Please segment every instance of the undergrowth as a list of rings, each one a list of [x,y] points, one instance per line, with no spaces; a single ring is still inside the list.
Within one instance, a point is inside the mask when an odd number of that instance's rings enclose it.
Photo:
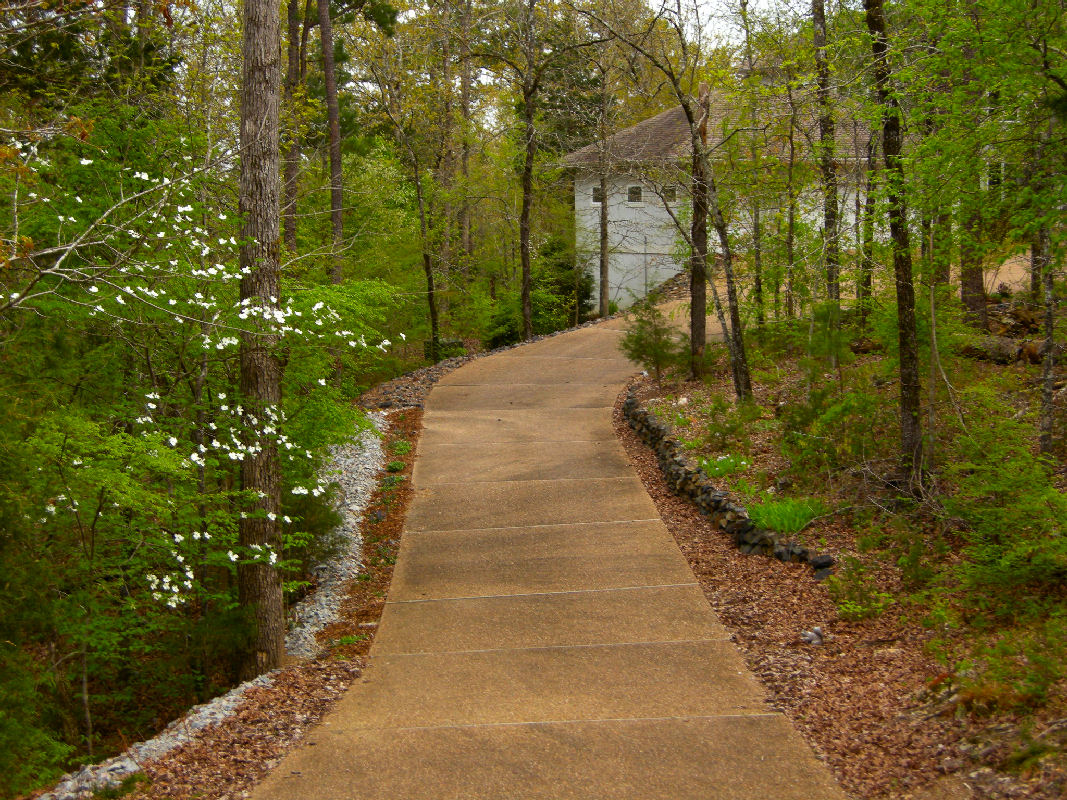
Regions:
[[[676,437],[716,485],[740,498],[757,525],[792,535],[812,535],[813,521],[830,514],[851,524],[855,556],[840,553],[836,573],[825,585],[842,619],[856,621],[882,616],[891,608],[905,610],[909,624],[925,624],[934,632],[931,647],[957,685],[959,709],[972,714],[1067,711],[1067,497],[1056,479],[1063,474],[1062,441],[1057,462],[1038,455],[1036,425],[1038,365],[1002,366],[970,360],[957,351],[975,336],[950,303],[937,316],[939,350],[932,366],[929,319],[920,323],[925,464],[919,492],[900,479],[896,460],[899,432],[895,321],[890,311],[875,311],[866,331],[844,320],[838,333],[832,311],[818,308],[812,321],[769,324],[748,336],[755,398],[740,404],[733,397],[725,348],[708,347],[711,376],[703,383],[676,383],[673,394],[649,401],[656,414],[675,425]],[[863,356],[852,355],[849,342],[867,342]],[[669,375],[669,359],[660,366]]]

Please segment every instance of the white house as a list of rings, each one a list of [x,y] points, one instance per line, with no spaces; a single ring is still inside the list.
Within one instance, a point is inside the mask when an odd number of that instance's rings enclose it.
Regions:
[[[562,163],[573,171],[576,254],[593,276],[599,292],[601,177],[606,178],[608,214],[609,299],[624,308],[685,268],[687,251],[677,225],[688,225],[689,169],[691,154],[691,131],[680,105],[566,155]],[[871,135],[869,128],[837,125],[837,153],[839,192],[839,221],[843,247],[850,246],[850,235],[856,227],[855,199],[859,184],[865,179],[865,143],[862,152],[857,145]],[[723,98],[712,93],[708,126],[708,146],[715,154],[739,127],[739,114]],[[822,224],[821,192],[816,182],[803,185],[798,202],[798,217],[817,229]],[[748,236],[752,227],[750,208],[729,208],[727,222],[732,236]],[[817,120],[805,117],[797,120],[796,139],[803,141],[816,137]],[[766,148],[784,150],[783,140],[765,142]],[[778,209],[764,206],[765,223]],[[810,151],[800,156],[814,170]],[[717,249],[713,231],[708,248]],[[777,109],[778,116],[789,112]]]
[[[574,170],[574,202],[578,258],[594,276],[594,297],[599,291],[600,218],[602,202],[608,204],[609,299],[621,308],[646,295],[648,290],[674,276],[684,268],[685,252],[670,212],[684,216],[685,189],[675,181],[685,177],[676,170],[678,162],[688,150],[688,126],[681,108],[677,107],[564,156],[564,164]],[[654,179],[656,164],[666,168],[664,181]],[[606,176],[606,198],[602,196],[601,174]]]

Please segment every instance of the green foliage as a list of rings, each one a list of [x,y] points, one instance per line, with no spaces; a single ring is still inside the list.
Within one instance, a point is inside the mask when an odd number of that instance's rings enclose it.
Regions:
[[[341,646],[349,646],[368,640],[368,634],[349,634],[339,637],[335,642],[335,644]]]
[[[405,463],[402,461],[392,461],[386,464],[386,470],[393,473],[397,472],[401,472],[405,467]]]
[[[873,392],[857,387],[841,393],[833,385],[826,385],[812,390],[806,400],[785,404],[782,409],[781,420],[784,433],[783,442],[785,454],[796,463],[804,465],[806,470],[842,467],[868,459],[881,451],[885,444],[878,436],[878,421],[891,413]]]
[[[14,797],[35,788],[43,780],[56,779],[62,772],[62,765],[74,749],[57,735],[54,724],[55,715],[61,713],[50,688],[39,684],[30,658],[18,652],[11,641],[0,642],[0,797]]]
[[[1000,710],[1018,710],[1042,706],[1058,683],[1067,677],[1067,616],[1060,610],[1039,623],[1019,628],[1008,628],[992,636],[976,648],[971,657],[958,671],[962,676],[960,695],[963,705],[975,713],[990,713]]]
[[[686,362],[688,349],[680,338],[674,327],[653,300],[646,298],[635,303],[628,312],[630,322],[625,334],[620,342],[620,349],[632,361],[639,364],[659,382],[665,370]]]
[[[592,286],[591,278],[576,264],[573,252],[554,236],[543,245],[533,266],[531,293],[532,323],[534,335],[544,335],[571,327],[588,313]],[[499,297],[492,308],[483,337],[484,346],[491,349],[517,343],[522,340],[522,319],[521,298],[517,288]]]
[[[750,466],[749,462],[739,455],[723,454],[713,458],[702,458],[699,463],[702,470],[709,478],[718,478],[743,472]]]
[[[806,345],[806,358],[802,364],[808,372],[813,377],[828,367],[836,367],[852,360],[852,354],[848,347],[848,333],[842,322],[842,312],[840,304],[828,301],[814,305],[812,310]]]
[[[1005,418],[1001,406],[1002,401],[994,392],[978,387],[968,390],[965,399],[971,411],[967,430],[957,440],[955,454],[945,470],[952,486],[943,501],[946,514],[962,523],[966,558],[959,568],[960,580],[976,593],[975,600],[999,614],[1015,616],[1026,611],[1015,595],[1005,595],[1005,591],[1025,586],[1038,593],[1053,591],[1067,576],[1067,539],[1064,535],[1064,521],[1067,517],[1067,497],[1053,486],[1048,464],[1029,450],[1032,427],[1023,420]]]
[[[409,454],[412,449],[412,445],[409,441],[400,439],[395,441],[389,446],[392,453],[398,456],[403,456]]]
[[[701,409],[705,416],[706,421],[703,436],[705,443],[714,450],[721,451],[733,447],[738,447],[747,451],[750,445],[749,433],[753,426],[763,418],[763,410],[756,404],[751,402],[734,404],[721,395],[713,395],[707,404]]]
[[[766,500],[748,507],[750,517],[757,526],[788,534],[800,533],[814,518],[825,515],[828,511],[827,505],[817,498],[780,498],[782,499]]]
[[[831,576],[827,581],[827,586],[830,596],[834,601],[842,618],[848,620],[857,620],[880,616],[895,602],[891,594],[878,589],[870,576],[867,568],[855,558],[846,557],[838,574]]]

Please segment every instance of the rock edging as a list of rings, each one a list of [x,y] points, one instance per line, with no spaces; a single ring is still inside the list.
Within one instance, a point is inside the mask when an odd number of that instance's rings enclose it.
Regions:
[[[717,488],[695,462],[683,454],[681,444],[672,437],[670,427],[640,403],[631,387],[621,407],[630,426],[644,443],[652,449],[668,486],[678,495],[691,501],[713,526],[731,536],[736,545],[743,553],[764,555],[787,563],[805,563],[813,568],[816,580],[825,579],[832,574],[835,561],[832,555],[814,553],[797,542],[786,538],[780,533],[757,527],[744,507],[735,503],[728,493]]]

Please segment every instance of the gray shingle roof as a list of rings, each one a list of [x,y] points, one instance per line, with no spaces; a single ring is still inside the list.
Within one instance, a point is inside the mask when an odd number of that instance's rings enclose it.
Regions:
[[[691,153],[691,137],[689,126],[681,106],[677,106],[606,138],[603,142],[594,142],[563,157],[564,166],[575,168],[593,168],[601,163],[602,153],[607,163],[664,163],[675,162]]]
[[[593,170],[603,162],[617,167],[631,165],[677,165],[691,155],[691,135],[683,109],[677,106],[607,137],[604,141],[594,142],[564,156],[562,162],[565,167]],[[741,124],[739,110],[731,107],[722,96],[712,92],[707,144],[713,150]],[[856,125],[849,119],[839,119],[835,128],[836,156],[839,161],[846,161],[857,156],[863,158],[870,130],[864,122]],[[818,139],[817,110],[811,102],[802,102],[799,109],[797,138],[800,146]],[[789,109],[784,100],[776,97],[763,111],[768,132],[788,125]],[[784,156],[784,134],[778,132],[770,146]]]

